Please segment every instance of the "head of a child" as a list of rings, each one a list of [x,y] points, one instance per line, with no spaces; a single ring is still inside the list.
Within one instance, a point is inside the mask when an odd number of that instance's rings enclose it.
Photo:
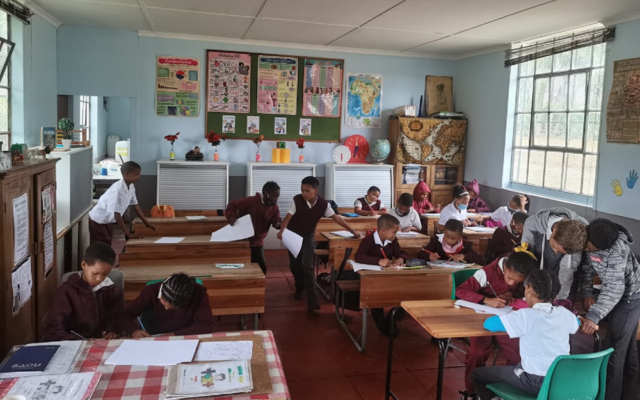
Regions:
[[[587,227],[587,237],[586,252],[594,252],[611,248],[615,243],[620,235],[619,228],[617,224],[607,219],[600,218],[591,222]]]
[[[390,241],[394,240],[399,229],[399,222],[397,218],[389,214],[383,214],[378,218],[377,223],[377,231],[380,238],[383,242],[386,240]]]
[[[524,281],[528,274],[539,267],[538,262],[531,255],[524,252],[512,252],[504,262],[504,278],[507,285],[512,286]]]
[[[308,202],[312,202],[316,197],[318,192],[319,184],[318,179],[312,176],[308,176],[302,180],[301,189],[301,193],[304,199]]]
[[[159,299],[161,303],[167,310],[180,308],[187,304],[194,295],[197,283],[196,283],[195,279],[183,273],[178,273],[172,275],[163,281],[161,285]]]
[[[453,219],[449,219],[444,226],[443,237],[443,242],[449,246],[453,247],[458,244],[462,240],[463,228],[463,222]]]
[[[585,225],[578,221],[568,220],[562,220],[553,225],[552,230],[552,234],[549,240],[549,245],[556,254],[571,254],[583,251],[586,248],[587,234]]]
[[[266,205],[276,205],[280,196],[280,188],[278,184],[273,181],[267,181],[262,188],[263,200]]]
[[[523,195],[517,194],[519,195],[514,195],[510,200],[507,206],[510,212],[513,214],[519,211],[521,211],[522,207],[523,197],[526,202],[525,205],[525,209],[528,213],[529,209],[529,199],[527,195]]]
[[[525,291],[525,299],[530,308],[538,303],[552,303],[555,299],[559,292],[561,287],[558,277],[545,270],[539,269],[533,269],[527,276],[524,281]]]
[[[464,186],[460,185],[456,185],[453,189],[454,204],[460,211],[466,210],[470,200],[470,193]]]
[[[121,168],[121,173],[124,180],[127,184],[135,184],[139,180],[141,173],[141,169],[140,165],[132,161],[128,161],[123,164]]]
[[[411,194],[407,193],[404,193],[399,197],[396,208],[396,212],[401,216],[405,216],[409,214],[413,205],[413,198]]]
[[[380,189],[376,186],[372,186],[368,189],[367,194],[367,200],[370,204],[371,203],[377,202],[381,194],[381,193]]]
[[[100,242],[93,242],[86,250],[81,263],[82,271],[83,269],[82,279],[92,287],[97,286],[103,282],[111,271],[116,261],[116,255],[112,248],[108,245]]]
[[[529,216],[527,213],[519,211],[514,214],[510,223],[510,227],[513,234],[520,237],[523,233],[524,228],[524,224],[526,220]]]

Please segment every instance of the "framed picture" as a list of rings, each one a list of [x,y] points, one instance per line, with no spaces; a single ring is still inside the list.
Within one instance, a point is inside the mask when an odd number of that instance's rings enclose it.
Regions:
[[[453,113],[453,91],[452,87],[453,83],[453,78],[444,76],[426,76],[425,93],[425,115],[430,116],[436,113],[448,111]]]
[[[41,146],[44,147],[49,146],[52,150],[56,148],[56,136],[57,132],[55,127],[41,127]]]

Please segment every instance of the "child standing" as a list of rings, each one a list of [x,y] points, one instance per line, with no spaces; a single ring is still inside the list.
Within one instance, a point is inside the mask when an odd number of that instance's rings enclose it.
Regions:
[[[597,324],[604,318],[608,316],[608,327],[604,342],[615,349],[608,361],[605,399],[613,400],[638,398],[638,353],[636,336],[640,314],[640,265],[629,247],[633,242],[633,238],[626,228],[606,219],[596,219],[587,226],[587,247],[581,270],[581,287],[584,294],[583,305],[588,314],[582,320],[581,331],[592,335],[598,328]],[[596,272],[602,281],[602,289],[596,302],[593,296],[593,281]]]
[[[438,230],[441,231],[444,229],[444,225],[450,220],[462,221],[464,226],[470,226],[475,224],[467,219],[467,210],[470,199],[470,194],[463,185],[456,185],[453,189],[453,202],[440,211],[440,217],[438,223]]]
[[[117,256],[110,246],[99,242],[94,242],[86,249],[81,265],[83,270],[76,274],[72,274],[57,290],[52,306],[45,319],[45,341],[77,340],[84,338],[92,338],[117,339],[120,331],[117,322],[118,314],[122,312],[123,305],[122,292],[107,276],[111,271]]]
[[[499,308],[512,304],[514,300],[524,296],[524,287],[522,283],[529,272],[537,268],[537,262],[531,255],[524,252],[515,252],[507,257],[503,257],[480,269],[475,274],[456,289],[456,297],[467,301]],[[470,339],[470,346],[465,357],[465,388],[467,396],[473,398],[475,392],[471,377],[472,372],[477,368],[484,367],[490,353],[493,339],[500,345],[500,349],[505,352],[507,365],[516,365],[520,360],[518,349],[518,340],[503,336],[496,336],[492,337],[476,337]]]
[[[470,201],[468,205],[468,212],[477,213],[490,212],[490,208],[486,202],[479,196],[480,192],[479,184],[475,178],[474,180],[467,185],[466,188],[469,193],[470,197]]]
[[[359,215],[366,216],[371,216],[384,214],[388,213],[386,208],[379,199],[381,192],[379,188],[375,186],[371,186],[368,190],[366,195],[362,198],[357,199],[354,204],[354,212]]]
[[[306,288],[308,308],[312,312],[320,309],[320,305],[315,284],[314,269],[315,231],[317,224],[322,217],[331,218],[338,224],[350,232],[356,237],[360,236],[344,220],[341,216],[335,213],[328,202],[318,194],[319,181],[313,175],[302,179],[301,194],[295,196],[292,202],[287,215],[282,223],[278,238],[282,240],[282,234],[286,228],[303,237],[303,244],[297,258],[289,251],[290,268],[295,280],[296,291],[294,295],[295,299],[301,299]]]
[[[262,271],[266,275],[266,261],[263,246],[264,239],[267,235],[271,226],[277,229],[281,228],[281,220],[279,208],[277,204],[280,194],[280,188],[276,182],[270,181],[265,183],[262,189],[262,193],[258,193],[254,196],[236,200],[228,204],[224,215],[232,226],[237,219],[247,215],[251,216],[254,229],[254,236],[249,239],[251,251],[251,262],[259,264]]]
[[[433,212],[440,213],[440,204],[437,204],[436,207],[432,206],[432,205],[429,199],[431,192],[430,188],[428,186],[424,181],[420,181],[414,189],[413,194],[413,207],[418,213],[420,215]]]
[[[485,265],[485,258],[474,250],[472,242],[463,240],[463,223],[454,219],[450,219],[444,226],[444,231],[442,235],[433,236],[428,245],[423,248],[417,257],[426,260],[435,261],[439,259],[459,262],[474,263],[480,265]]]
[[[388,213],[397,218],[399,222],[401,232],[420,232],[422,229],[422,224],[420,220],[420,216],[416,210],[412,207],[413,203],[413,198],[411,194],[407,193],[403,193],[398,200],[397,206]]]
[[[485,328],[493,332],[507,332],[510,338],[520,338],[519,350],[522,362],[516,366],[485,367],[474,370],[472,374],[473,383],[480,400],[490,400],[496,395],[485,387],[493,383],[505,383],[535,396],[539,391],[549,368],[558,356],[570,354],[570,335],[576,333],[579,326],[577,317],[562,306],[553,306],[552,303],[560,289],[560,283],[557,277],[544,270],[531,271],[525,280],[525,299],[529,307],[501,316],[490,317],[484,323]]]
[[[513,216],[509,224],[496,229],[492,237],[489,242],[487,250],[487,262],[491,262],[501,255],[512,252],[514,248],[520,246],[525,221],[529,217],[527,213],[521,212],[516,212]]]

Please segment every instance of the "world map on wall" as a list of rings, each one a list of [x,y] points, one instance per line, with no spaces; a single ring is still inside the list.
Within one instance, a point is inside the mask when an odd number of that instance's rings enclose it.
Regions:
[[[397,151],[397,161],[404,163],[437,163],[459,165],[464,161],[465,141],[467,124],[467,120],[448,120],[432,119],[400,118],[400,132]]]
[[[380,75],[370,75],[350,74],[347,78],[348,87],[347,96],[347,110],[346,126],[352,128],[365,128],[380,129],[381,108],[382,78]]]

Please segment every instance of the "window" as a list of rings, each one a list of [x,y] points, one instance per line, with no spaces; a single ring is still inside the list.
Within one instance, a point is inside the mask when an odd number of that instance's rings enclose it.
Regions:
[[[79,96],[80,114],[80,126],[76,129],[87,129],[87,137],[90,138],[90,96]],[[82,133],[74,133],[74,141],[82,141]]]
[[[11,123],[10,84],[10,79],[11,67],[9,63],[0,83],[0,142],[4,142],[1,150],[8,151],[11,143]],[[0,11],[0,37],[10,40],[10,24],[9,15],[3,11]],[[7,46],[2,46],[0,53],[0,66],[4,64],[9,54]]]
[[[517,70],[517,88],[511,182],[545,188],[590,197],[594,195],[602,102],[605,55],[605,42],[564,52],[525,62],[514,66]]]

